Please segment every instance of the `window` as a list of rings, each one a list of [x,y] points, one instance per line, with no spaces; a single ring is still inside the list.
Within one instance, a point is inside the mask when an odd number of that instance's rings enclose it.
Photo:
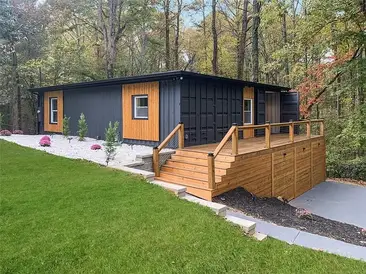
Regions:
[[[139,95],[133,97],[133,106],[134,104],[133,113],[133,118],[136,119],[148,119],[148,96],[146,95]]]
[[[253,99],[244,99],[244,124],[253,124]]]
[[[57,98],[50,98],[50,123],[53,124],[57,124],[58,122],[58,110],[57,105],[58,101]]]

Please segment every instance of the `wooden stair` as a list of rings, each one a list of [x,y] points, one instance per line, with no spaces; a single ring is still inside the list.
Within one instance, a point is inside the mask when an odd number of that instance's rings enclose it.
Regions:
[[[160,176],[155,179],[165,182],[184,186],[187,188],[187,192],[191,194],[208,200],[212,200],[212,191],[208,186],[208,167],[207,152],[195,151],[187,149],[178,149],[175,154],[172,155],[171,159],[167,160],[160,170]],[[215,160],[215,181],[217,185],[222,181],[222,177],[226,175],[228,170],[231,166],[231,164],[235,159],[234,157],[218,155]]]

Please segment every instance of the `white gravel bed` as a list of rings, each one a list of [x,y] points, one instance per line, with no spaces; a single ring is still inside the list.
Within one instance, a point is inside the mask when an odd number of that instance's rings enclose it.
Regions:
[[[39,145],[39,141],[44,135],[16,135],[14,134],[10,136],[0,136],[1,139],[15,143],[19,145],[47,152],[52,154],[75,159],[84,159],[101,164],[105,164],[106,155],[103,147],[104,141],[91,138],[86,138],[85,141],[78,141],[78,136],[69,136],[73,139],[70,141],[62,135],[48,135],[51,139],[51,147],[43,147]],[[153,149],[152,147],[140,145],[131,145],[124,144],[117,146],[117,152],[114,160],[110,161],[109,165],[114,167],[123,166],[135,162],[137,155],[150,154],[152,153]],[[91,150],[92,144],[98,144],[102,146],[102,149],[98,150]],[[162,151],[168,151],[167,149]]]

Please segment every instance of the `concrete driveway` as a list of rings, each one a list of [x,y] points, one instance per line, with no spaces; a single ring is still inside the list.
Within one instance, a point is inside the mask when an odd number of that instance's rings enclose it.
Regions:
[[[312,189],[300,196],[290,202],[291,205],[297,207],[304,208],[319,216],[338,221],[355,225],[366,229],[366,187],[332,182],[324,182],[319,184]]]

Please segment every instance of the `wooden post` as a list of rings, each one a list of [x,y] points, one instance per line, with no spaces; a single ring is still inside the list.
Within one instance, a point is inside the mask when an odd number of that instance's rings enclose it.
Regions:
[[[184,147],[184,126],[183,122],[179,122],[180,126],[179,133],[178,132],[179,146],[178,144],[179,149],[183,149]]]
[[[294,141],[294,125],[293,120],[290,120],[289,131],[289,139],[292,144]]]
[[[159,177],[160,176],[159,159],[159,151],[157,147],[154,147],[153,150],[153,170],[155,174],[156,177]]]
[[[324,121],[321,121],[320,124],[319,132],[321,136],[324,136]]]
[[[238,125],[235,123],[234,122],[232,126],[236,127],[235,128],[235,130],[232,135],[232,155],[237,155],[238,153],[238,140],[239,136],[238,131]]]
[[[214,158],[214,154],[212,153],[208,153],[208,158],[207,156],[208,162],[208,185],[209,189],[215,189],[215,173]]]
[[[270,142],[271,136],[271,126],[269,121],[267,121],[265,129],[265,138],[266,148],[270,148],[271,146],[271,140]]]
[[[311,122],[309,119],[307,123],[306,122],[307,128],[307,132],[306,130],[307,134],[307,138],[309,138],[310,140],[311,136]]]

